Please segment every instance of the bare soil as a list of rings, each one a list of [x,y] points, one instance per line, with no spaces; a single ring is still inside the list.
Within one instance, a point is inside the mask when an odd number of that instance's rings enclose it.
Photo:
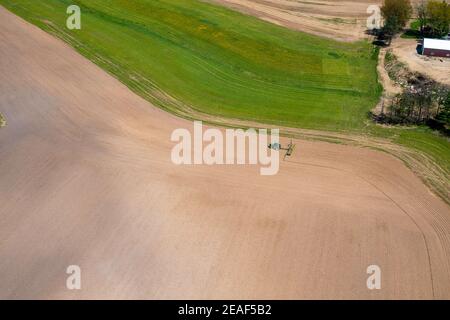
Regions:
[[[269,22],[293,29],[341,41],[354,41],[363,39],[368,37],[365,32],[367,28],[367,18],[373,13],[367,13],[369,5],[375,5],[382,6],[383,0],[275,0],[203,0],[220,4],[247,14],[253,15]],[[420,0],[412,0],[411,2],[414,8]]]
[[[366,10],[371,4],[379,5],[383,2],[379,0],[350,0],[346,1],[338,0],[314,0],[310,1],[290,0],[209,0],[212,2],[218,3],[245,13],[253,15],[267,21],[293,29],[342,41],[357,41],[368,37],[365,33],[367,23],[367,19],[370,15]]]
[[[292,158],[281,163],[279,175],[268,177],[260,176],[256,166],[175,166],[170,159],[172,131],[177,128],[192,128],[192,123],[161,111],[131,92],[123,85],[60,41],[18,18],[0,7],[0,111],[9,122],[0,132],[0,299],[76,299],[111,298],[182,299],[214,298],[261,299],[342,298],[365,299],[450,298],[450,208],[434,194],[399,160],[384,153],[365,148],[296,139],[297,148]],[[66,290],[66,267],[75,264],[82,268],[82,291]],[[368,290],[366,268],[374,263],[382,269],[382,290]]]

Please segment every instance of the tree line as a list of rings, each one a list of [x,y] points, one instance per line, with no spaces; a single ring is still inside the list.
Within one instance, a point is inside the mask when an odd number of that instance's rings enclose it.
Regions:
[[[374,117],[377,122],[388,124],[417,125],[427,125],[432,128],[440,131],[450,137],[450,87],[439,83],[425,76],[418,73],[407,72],[406,74],[393,71],[388,76],[398,78],[402,84],[403,91],[392,99],[391,103],[386,112]],[[388,51],[386,58],[392,59],[394,64],[399,62]]]
[[[424,124],[438,130],[447,135],[450,133],[450,92],[447,88],[432,81],[424,81],[424,83],[415,86],[411,86],[395,97],[387,113],[380,120],[385,123],[396,124],[410,124],[419,125]]]
[[[440,38],[444,36],[447,36],[450,31],[450,4],[445,1],[439,1],[431,0],[427,2],[423,1],[417,5],[417,17],[420,27],[420,32],[423,37],[425,35]]]
[[[416,7],[417,20],[419,24],[421,35],[439,38],[447,35],[450,31],[450,4],[445,0],[431,0],[427,1],[423,0]],[[414,11],[412,6],[410,0],[386,0],[381,8],[381,12],[384,19],[384,25],[381,31],[386,35],[391,37],[401,31],[407,24],[410,20]]]

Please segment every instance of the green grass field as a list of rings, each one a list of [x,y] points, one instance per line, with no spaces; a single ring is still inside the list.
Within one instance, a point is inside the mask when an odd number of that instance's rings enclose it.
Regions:
[[[442,169],[446,171],[448,176],[450,175],[450,144],[447,138],[444,137],[436,131],[432,131],[429,127],[423,126],[414,128],[402,127],[395,127],[385,128],[377,126],[370,126],[368,129],[370,135],[385,138],[395,143],[409,148],[415,151],[423,153],[431,157]]]
[[[434,174],[430,175],[418,172],[419,176],[445,201],[450,205],[450,141],[436,132],[434,132],[427,127],[420,127],[415,129],[395,129],[391,131],[394,135],[392,141],[408,148],[419,154],[424,154],[430,157],[442,170],[441,174],[437,175]],[[425,165],[428,169],[435,170],[436,166],[430,163]]]
[[[364,42],[350,44],[335,42],[278,27],[224,8],[190,0],[48,0],[44,1],[26,0],[0,0],[2,4],[12,11],[46,30],[57,34],[74,45],[78,50],[94,61],[99,54],[103,61],[96,61],[137,92],[151,98],[158,106],[175,111],[175,107],[184,108],[179,103],[176,107],[157,93],[159,89],[180,101],[185,106],[207,114],[297,127],[332,130],[351,130],[361,128],[367,112],[377,101],[380,91],[375,70],[377,55],[372,46]],[[82,12],[82,30],[72,32],[66,28],[66,8],[73,3],[80,5]]]
[[[367,113],[377,102],[381,92],[376,71],[378,52],[368,42],[342,43],[293,31],[217,6],[193,0],[0,0],[0,4],[23,18],[69,43],[82,54],[112,74],[134,91],[158,106],[176,114],[195,117],[198,112],[211,115],[302,128],[336,131],[344,131],[385,138],[414,150],[429,155],[450,176],[450,144],[448,140],[426,129],[382,128],[368,122]],[[71,31],[66,28],[66,8],[71,4],[80,5],[82,12],[82,29]],[[445,190],[439,193],[445,198]]]

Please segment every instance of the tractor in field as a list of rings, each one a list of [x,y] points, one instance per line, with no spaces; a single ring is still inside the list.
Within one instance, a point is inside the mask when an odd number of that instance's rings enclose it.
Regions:
[[[280,143],[276,143],[270,144],[268,146],[269,149],[275,150],[277,151],[282,150],[286,151],[285,156],[284,154],[283,160],[287,159],[285,158],[291,156],[294,150],[296,145],[294,143],[293,145],[292,138],[291,140],[287,147],[284,148]]]

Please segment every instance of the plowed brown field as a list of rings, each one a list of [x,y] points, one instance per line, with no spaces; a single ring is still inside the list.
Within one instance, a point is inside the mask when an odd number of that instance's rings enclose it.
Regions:
[[[327,143],[296,140],[297,151],[289,161],[282,161],[279,174],[274,176],[260,176],[258,168],[253,166],[175,166],[170,159],[172,129],[191,128],[193,123],[172,116],[154,107],[131,92],[123,85],[60,41],[27,23],[0,7],[0,112],[7,118],[8,125],[0,130],[0,298],[78,299],[83,298],[259,298],[374,298],[450,298],[450,211],[448,206],[428,191],[421,181],[398,160],[386,154],[366,149]],[[66,267],[75,264],[82,269],[82,290],[66,290]],[[382,269],[382,290],[368,290],[366,268],[374,263]]]

